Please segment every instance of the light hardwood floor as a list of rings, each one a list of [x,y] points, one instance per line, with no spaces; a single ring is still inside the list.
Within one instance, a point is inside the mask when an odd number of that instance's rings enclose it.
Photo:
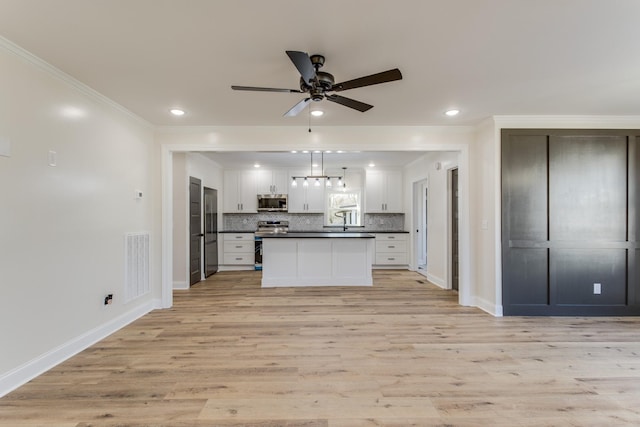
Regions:
[[[260,288],[260,272],[221,272],[186,291],[176,292],[173,309],[154,311],[0,400],[0,425],[93,426],[330,426],[603,426],[640,425],[640,318],[495,318],[479,310],[457,306],[455,296],[428,283],[422,275],[406,271],[375,271],[373,288]]]

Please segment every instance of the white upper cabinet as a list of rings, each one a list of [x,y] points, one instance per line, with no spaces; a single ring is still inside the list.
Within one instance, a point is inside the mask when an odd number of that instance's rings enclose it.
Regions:
[[[265,170],[259,169],[255,171],[257,187],[257,194],[286,194],[288,190],[288,178],[289,176],[286,170]]]
[[[224,171],[224,182],[223,209],[225,213],[257,213],[257,198],[256,173],[252,170],[247,171]]]
[[[297,179],[297,185],[293,186],[292,176],[306,176],[309,171],[292,171],[288,180],[288,212],[293,213],[324,213],[324,209],[325,185],[315,186],[313,180],[309,181],[309,185],[305,187],[302,179]]]
[[[403,213],[402,198],[402,171],[385,170],[366,170],[365,200],[365,213]]]

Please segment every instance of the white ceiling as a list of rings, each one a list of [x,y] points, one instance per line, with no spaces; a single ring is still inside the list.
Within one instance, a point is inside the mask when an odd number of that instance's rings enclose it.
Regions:
[[[491,115],[636,115],[640,113],[640,0],[320,0],[186,0],[0,0],[0,35],[41,58],[155,125],[242,125],[307,126],[309,114],[287,119],[283,114],[302,98],[300,94],[231,91],[231,84],[297,89],[299,76],[284,50],[296,50],[326,55],[325,69],[342,81],[398,67],[405,77],[400,81],[346,91],[341,94],[376,106],[365,114],[323,100],[324,118],[311,118],[312,126],[425,125],[472,125]],[[176,119],[167,113],[172,106],[186,109],[187,115]],[[452,106],[463,110],[457,118],[445,117],[442,112]]]
[[[55,0],[0,0],[0,35],[84,83],[155,126],[305,126],[472,125],[494,115],[640,115],[640,0],[373,0]],[[301,94],[232,91],[230,85],[260,86],[298,89],[299,75],[284,50],[298,50],[327,57],[323,71],[331,72],[339,82],[399,67],[404,78],[399,81],[345,91],[339,94],[376,106],[365,114],[327,101],[313,105],[326,111],[322,118],[310,118],[306,111],[293,118],[282,115],[305,96]],[[224,167],[243,167],[256,161],[268,167],[307,165],[307,161],[284,153],[244,153],[213,154]],[[401,166],[416,158],[418,153],[368,153],[345,154],[335,162],[347,167],[364,167],[372,160],[379,166]],[[167,111],[176,106],[188,112],[182,117],[171,116]],[[442,114],[451,107],[462,111],[453,119]],[[328,168],[337,156],[330,155]]]

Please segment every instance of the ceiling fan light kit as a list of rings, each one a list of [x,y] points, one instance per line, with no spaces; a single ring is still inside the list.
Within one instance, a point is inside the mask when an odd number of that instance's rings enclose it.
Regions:
[[[370,110],[374,106],[360,101],[338,95],[330,92],[336,92],[394,81],[402,79],[402,74],[397,68],[335,84],[334,76],[330,73],[318,70],[325,64],[325,56],[317,54],[309,55],[305,52],[295,51],[286,51],[287,55],[300,74],[300,89],[288,89],[246,86],[230,86],[234,90],[268,92],[295,93],[306,93],[309,97],[303,98],[283,115],[290,118],[297,115],[312,101],[318,102],[325,99],[332,102],[363,112]]]

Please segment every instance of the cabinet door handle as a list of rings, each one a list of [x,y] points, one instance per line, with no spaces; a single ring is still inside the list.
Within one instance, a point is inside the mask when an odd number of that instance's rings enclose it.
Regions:
[[[395,239],[395,236],[388,236],[388,239]]]
[[[388,245],[388,248],[395,248],[395,246],[393,245]]]
[[[243,246],[239,245],[234,246],[239,249],[242,248],[242,247]]]
[[[239,261],[243,259],[242,257],[237,257],[234,259]]]
[[[395,258],[388,258],[389,261],[391,261],[395,260]]]

